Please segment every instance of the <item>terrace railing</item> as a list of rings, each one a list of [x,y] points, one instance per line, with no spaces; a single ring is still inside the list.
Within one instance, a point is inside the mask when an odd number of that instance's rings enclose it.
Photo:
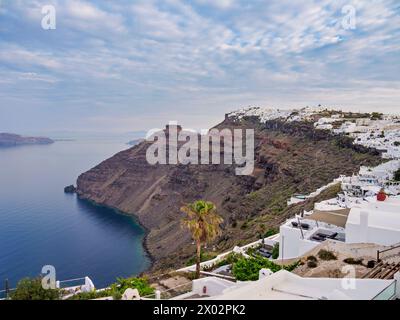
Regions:
[[[382,250],[377,250],[377,262],[383,261],[382,260],[382,259],[386,259],[386,260],[391,258],[400,257],[400,244],[398,244]]]

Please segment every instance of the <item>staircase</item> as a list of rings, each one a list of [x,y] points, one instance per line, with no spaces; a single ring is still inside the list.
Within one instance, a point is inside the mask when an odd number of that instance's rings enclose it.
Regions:
[[[363,278],[376,279],[393,279],[394,275],[395,274],[400,271],[400,263],[395,263],[385,262],[381,261],[373,268],[362,277]]]

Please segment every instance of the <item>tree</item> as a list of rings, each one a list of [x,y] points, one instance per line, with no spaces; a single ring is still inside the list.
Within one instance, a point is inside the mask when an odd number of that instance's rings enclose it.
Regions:
[[[42,285],[42,279],[39,277],[34,279],[26,278],[21,280],[18,284],[16,289],[10,295],[11,300],[59,300],[61,297],[61,293],[59,289],[44,289]]]
[[[182,207],[181,211],[185,213],[188,217],[183,218],[181,222],[183,227],[188,229],[196,243],[196,278],[200,278],[201,247],[201,245],[211,241],[221,234],[220,224],[224,221],[217,213],[215,205],[211,202],[199,200]]]

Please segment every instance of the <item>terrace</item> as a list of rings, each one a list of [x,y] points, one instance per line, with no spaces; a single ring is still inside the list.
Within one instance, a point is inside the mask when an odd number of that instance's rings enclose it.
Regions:
[[[214,278],[204,278],[193,281],[193,287],[191,292],[174,298],[178,300],[190,298],[194,298],[209,300],[215,299],[222,300],[241,300],[245,299],[256,300],[391,300],[396,298],[399,294],[397,280],[353,279],[354,287],[348,288],[344,287],[342,279],[324,278],[303,278],[287,271],[283,270],[273,273],[263,268],[260,272],[259,280],[234,283],[225,280]]]
[[[299,257],[315,247],[322,242],[329,239],[331,240],[345,242],[345,232],[344,228],[331,223],[315,220],[310,215],[309,218],[296,217],[288,220],[280,227],[280,246],[279,259],[290,259]]]

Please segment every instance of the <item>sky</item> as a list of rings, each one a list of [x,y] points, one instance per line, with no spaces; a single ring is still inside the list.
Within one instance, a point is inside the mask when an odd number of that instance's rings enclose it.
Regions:
[[[278,108],[293,108],[318,105],[349,110],[400,113],[400,3],[395,0],[276,1],[206,0],[87,1],[81,0],[0,0],[0,132],[43,132],[62,131],[103,132],[131,132],[163,127],[168,121],[175,120],[189,128],[209,128],[222,120],[226,112],[250,105]],[[42,7],[49,4],[55,7],[56,29],[42,29]]]

